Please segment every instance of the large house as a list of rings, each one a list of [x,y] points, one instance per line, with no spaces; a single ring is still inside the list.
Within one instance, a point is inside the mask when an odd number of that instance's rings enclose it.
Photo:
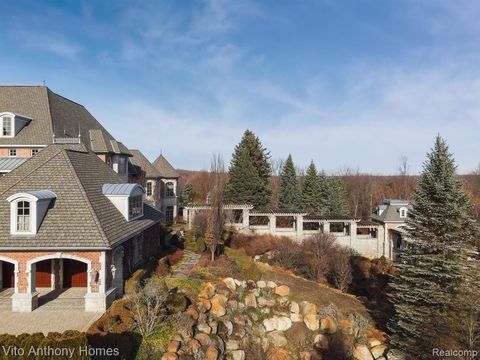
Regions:
[[[39,298],[51,292],[73,288],[81,289],[84,298],[86,311],[104,311],[115,298],[123,293],[123,282],[125,278],[160,250],[160,212],[143,202],[143,187],[134,183],[127,183],[89,148],[83,144],[52,144],[4,176],[0,181],[0,288],[12,292],[11,301],[12,310],[18,312],[29,312],[39,306]],[[28,116],[40,116],[32,109]],[[39,117],[32,117],[32,124]],[[40,92],[49,90],[40,87]]]
[[[7,173],[24,162],[30,157],[35,155],[49,144],[83,144],[88,149],[95,153],[99,158],[115,170],[125,182],[128,178],[127,165],[128,159],[131,155],[127,148],[119,142],[82,106],[51,91],[47,86],[0,86],[0,174]]]

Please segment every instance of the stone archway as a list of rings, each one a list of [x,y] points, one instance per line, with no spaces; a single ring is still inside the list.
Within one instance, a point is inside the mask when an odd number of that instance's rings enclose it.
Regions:
[[[1,271],[0,278],[0,289],[5,287],[3,283],[8,278],[9,282],[8,287],[14,287],[14,293],[18,293],[18,283],[19,265],[18,261],[4,256],[0,256],[0,273]],[[6,263],[13,266],[13,269],[6,269],[7,267],[2,265]],[[14,273],[5,274],[4,275],[3,270],[5,270]],[[8,267],[11,268],[11,266]]]

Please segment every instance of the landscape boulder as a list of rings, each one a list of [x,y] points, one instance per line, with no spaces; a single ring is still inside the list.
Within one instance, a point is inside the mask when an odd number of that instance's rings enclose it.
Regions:
[[[289,287],[285,285],[280,285],[282,286],[277,286],[275,289],[275,294],[276,294],[283,297],[286,296],[288,296],[290,293],[290,289]]]

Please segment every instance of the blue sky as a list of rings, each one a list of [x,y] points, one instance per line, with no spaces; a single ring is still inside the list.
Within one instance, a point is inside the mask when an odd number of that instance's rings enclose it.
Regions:
[[[480,162],[480,21],[480,1],[410,0],[375,0],[236,1],[215,0],[193,1],[19,1],[0,2],[2,18],[0,70],[0,82],[8,84],[47,84],[53,91],[85,105],[114,136],[131,148],[139,148],[152,160],[162,151],[176,167],[190,169],[208,168],[212,153],[221,153],[227,161],[246,127],[255,131],[274,158],[284,158],[291,153],[298,167],[306,167],[312,158],[319,167],[333,173],[347,167],[380,174],[396,174],[401,154],[408,157],[412,174],[418,172],[436,134],[445,136],[456,158],[460,172],[471,172]]]

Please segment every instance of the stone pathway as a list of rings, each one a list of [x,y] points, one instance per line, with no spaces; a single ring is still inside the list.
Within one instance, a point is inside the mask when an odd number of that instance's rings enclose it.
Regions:
[[[184,250],[184,252],[187,256],[187,258],[174,270],[172,272],[170,276],[172,278],[186,279],[188,278],[192,268],[199,262],[201,255],[196,253],[189,250]]]

